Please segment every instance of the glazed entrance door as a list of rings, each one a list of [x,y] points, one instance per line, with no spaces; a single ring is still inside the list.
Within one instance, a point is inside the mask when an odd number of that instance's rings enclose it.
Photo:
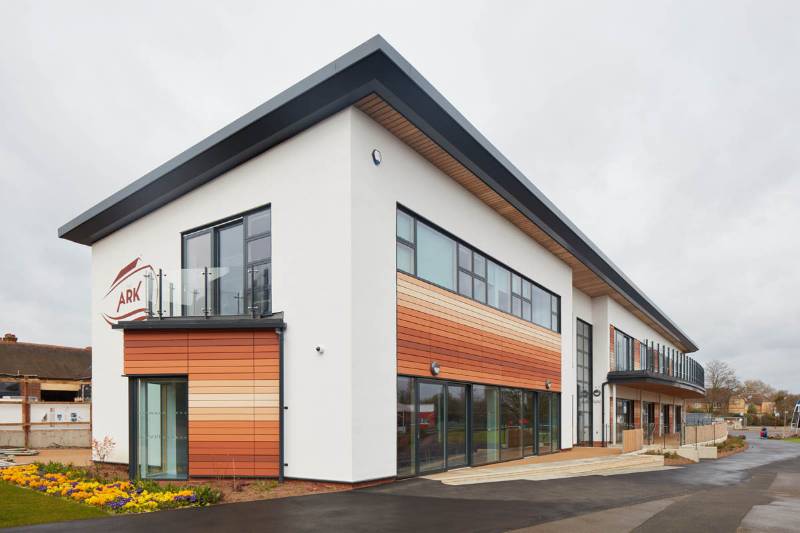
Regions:
[[[188,388],[186,378],[144,378],[139,381],[137,402],[138,406],[137,432],[138,438],[138,461],[137,470],[139,477],[147,479],[181,479],[187,477],[188,463]]]
[[[419,473],[423,473],[442,470],[445,468],[445,393],[445,386],[442,382],[420,381],[417,384],[418,409],[417,414],[417,448]]]

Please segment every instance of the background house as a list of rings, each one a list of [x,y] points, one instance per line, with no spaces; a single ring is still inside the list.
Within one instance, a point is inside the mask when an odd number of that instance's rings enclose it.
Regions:
[[[91,444],[91,348],[79,348],[22,342],[18,342],[14,334],[6,334],[0,342],[0,446],[39,448],[53,446],[87,447]]]

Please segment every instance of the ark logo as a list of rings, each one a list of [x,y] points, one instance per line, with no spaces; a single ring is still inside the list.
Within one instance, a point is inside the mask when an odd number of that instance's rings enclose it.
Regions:
[[[149,264],[143,264],[142,259],[138,257],[120,269],[112,283],[102,302],[102,317],[110,326],[122,320],[144,320],[147,315],[147,300],[148,278],[152,280],[155,273],[153,267]]]

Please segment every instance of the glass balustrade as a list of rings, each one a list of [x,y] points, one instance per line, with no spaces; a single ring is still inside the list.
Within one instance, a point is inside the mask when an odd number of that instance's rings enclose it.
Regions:
[[[270,276],[269,265],[248,268],[245,272],[241,268],[219,267],[210,267],[169,270],[159,269],[145,276],[145,294],[148,319],[162,319],[180,317],[248,316],[255,318],[267,315],[271,312],[270,303]]]

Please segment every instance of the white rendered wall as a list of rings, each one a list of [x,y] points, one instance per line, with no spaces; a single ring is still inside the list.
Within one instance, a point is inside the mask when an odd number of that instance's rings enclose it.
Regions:
[[[92,314],[94,437],[111,436],[118,442],[111,461],[128,462],[128,430],[127,381],[123,376],[122,332],[110,328],[100,316],[102,298],[119,269],[137,256],[156,268],[177,269],[181,267],[181,232],[270,203],[272,207],[273,311],[284,311],[287,324],[285,350],[286,452],[286,476],[353,481],[351,378],[351,358],[350,169],[350,112],[339,113],[94,244],[92,248]],[[313,351],[316,344],[326,347],[322,357]]]
[[[396,428],[393,413],[396,408],[396,304],[395,210],[398,203],[426,218],[465,241],[560,295],[562,310],[562,447],[571,447],[575,378],[572,353],[574,334],[572,315],[572,272],[568,266],[360,111],[352,109],[353,234],[353,409],[355,470],[364,480],[396,473]],[[375,167],[370,156],[374,148],[382,152],[382,164]]]

